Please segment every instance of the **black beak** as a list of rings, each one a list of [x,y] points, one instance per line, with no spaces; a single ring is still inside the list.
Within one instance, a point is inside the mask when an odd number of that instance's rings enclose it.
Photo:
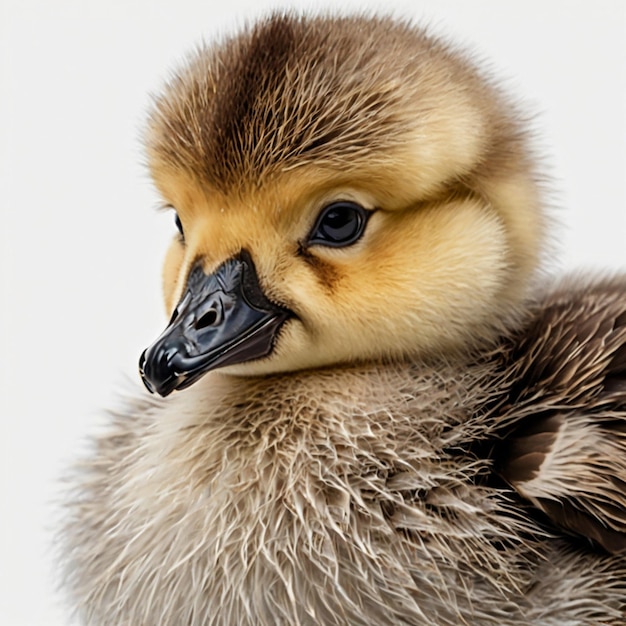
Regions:
[[[264,357],[271,353],[280,327],[290,315],[289,311],[270,302],[261,290],[255,268],[249,254],[243,250],[238,257],[228,260],[211,275],[206,275],[200,266],[196,266],[189,275],[186,291],[175,310],[168,326],[159,338],[141,355],[139,366],[143,382],[150,392],[156,392],[165,397],[174,390],[188,387],[209,370],[222,366],[240,363]]]

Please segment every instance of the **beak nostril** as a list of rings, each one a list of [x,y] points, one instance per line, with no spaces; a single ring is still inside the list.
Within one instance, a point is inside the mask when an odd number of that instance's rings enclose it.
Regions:
[[[200,330],[207,327],[215,325],[218,321],[218,311],[215,309],[209,309],[195,322],[194,326],[196,330]]]

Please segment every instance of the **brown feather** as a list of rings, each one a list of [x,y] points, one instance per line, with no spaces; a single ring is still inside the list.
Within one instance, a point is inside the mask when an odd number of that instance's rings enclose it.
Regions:
[[[457,97],[462,93],[484,110],[488,128],[498,130],[488,135],[480,170],[481,180],[500,170],[523,165],[523,133],[508,101],[508,114],[494,103],[505,97],[485,79],[477,76],[474,67],[460,54],[451,54],[448,45],[407,23],[385,17],[345,17],[332,19],[332,29],[328,29],[329,19],[277,14],[216,46],[201,48],[156,101],[147,136],[153,171],[166,166],[192,173],[199,182],[221,191],[236,190],[243,185],[262,185],[275,174],[310,164],[349,172],[384,161],[388,153],[406,144],[407,134],[422,117],[425,121],[441,103],[439,92],[444,89]],[[469,186],[479,186],[473,172],[465,172]],[[440,82],[440,72],[446,72],[446,85]],[[383,57],[392,61],[381,65]]]
[[[623,278],[575,289],[571,284],[551,295],[524,331],[522,341],[512,352],[512,360],[520,375],[515,384],[509,415],[526,416],[506,443],[502,474],[519,493],[530,500],[561,527],[595,541],[611,553],[626,550],[626,407],[624,355],[626,351],[626,282]]]

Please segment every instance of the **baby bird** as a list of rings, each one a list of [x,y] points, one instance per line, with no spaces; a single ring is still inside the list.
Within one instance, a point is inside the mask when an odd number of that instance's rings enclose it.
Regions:
[[[546,222],[534,159],[516,106],[463,53],[408,23],[385,17],[333,17],[275,14],[239,34],[198,50],[170,81],[155,102],[145,134],[149,167],[164,202],[175,210],[179,232],[165,257],[164,292],[171,323],[141,358],[141,373],[148,390],[119,411],[74,475],[75,495],[68,500],[63,545],[66,586],[83,624],[136,626],[361,624],[566,626],[626,624],[626,279],[564,281],[551,287],[541,282]]]

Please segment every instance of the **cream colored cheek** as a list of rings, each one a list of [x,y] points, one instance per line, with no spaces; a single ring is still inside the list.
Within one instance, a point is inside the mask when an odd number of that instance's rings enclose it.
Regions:
[[[440,239],[430,246],[424,245],[423,263],[418,263],[410,275],[413,284],[405,289],[410,293],[415,293],[417,302],[422,298],[423,306],[418,309],[421,317],[435,327],[446,319],[461,325],[474,322],[490,310],[499,290],[503,288],[507,270],[508,247],[503,227],[495,215],[487,215],[484,210],[468,210],[455,214],[453,223],[447,225]]]
[[[298,368],[318,366],[340,361],[355,355],[352,349],[355,335],[359,333],[359,325],[354,321],[359,306],[346,301],[340,285],[334,292],[319,283],[312,269],[305,267],[295,268],[293,263],[291,270],[285,273],[278,282],[282,285],[281,294],[271,294],[291,309],[296,317],[288,323],[282,332],[271,361],[280,363],[281,367]]]
[[[388,345],[424,342],[428,334],[434,342],[437,336],[458,332],[465,326],[479,322],[492,311],[494,302],[506,283],[508,250],[504,229],[496,216],[488,213],[486,208],[469,206],[444,208],[430,216],[423,216],[413,229],[405,229],[402,239],[387,237],[387,254],[383,249],[370,256],[379,260],[365,265],[352,286],[351,308],[353,320],[359,324],[359,337],[377,337]],[[407,230],[413,230],[414,236],[406,238]],[[346,310],[344,317],[350,316],[350,310]],[[368,323],[369,319],[376,320],[376,324]]]

